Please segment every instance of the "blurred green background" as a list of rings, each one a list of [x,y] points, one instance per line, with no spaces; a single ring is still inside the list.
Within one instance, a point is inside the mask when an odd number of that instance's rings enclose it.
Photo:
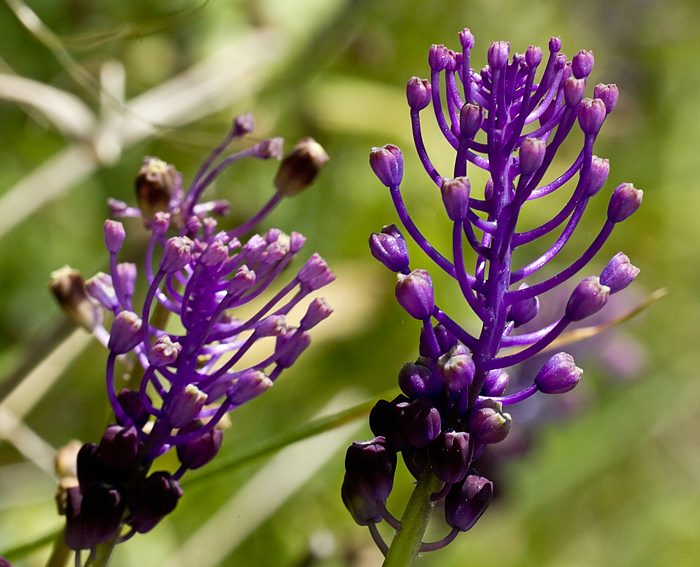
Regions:
[[[699,185],[697,180],[700,94],[700,4],[697,0],[541,1],[514,3],[503,0],[387,1],[352,0],[70,1],[28,1],[46,29],[17,0],[6,0],[0,9],[0,290],[0,553],[60,527],[54,504],[53,451],[73,438],[96,442],[108,417],[102,377],[105,352],[84,333],[70,328],[46,289],[50,272],[68,263],[88,276],[105,266],[101,231],[108,196],[133,202],[133,179],[144,154],[174,162],[188,179],[237,113],[254,111],[260,136],[284,135],[289,148],[300,136],[313,135],[333,158],[313,188],[283,204],[266,223],[307,235],[307,252],[320,251],[339,275],[327,294],[337,313],[318,330],[312,347],[269,393],[235,413],[221,453],[234,454],[325,413],[373,398],[394,386],[399,365],[416,357],[417,327],[393,302],[393,277],[371,259],[366,244],[368,233],[396,220],[389,198],[367,167],[368,148],[390,142],[403,147],[406,158],[405,196],[418,224],[439,244],[450,238],[438,198],[412,151],[403,85],[411,75],[425,76],[430,43],[458,44],[456,33],[467,25],[476,36],[475,65],[482,66],[490,41],[507,38],[516,52],[560,34],[567,55],[588,47],[597,57],[592,82],[617,82],[622,96],[596,144],[596,154],[612,159],[610,182],[586,216],[564,262],[597,233],[611,187],[628,179],[645,192],[643,209],[617,230],[588,273],[595,273],[621,248],[643,270],[625,302],[614,307],[622,313],[657,288],[668,288],[668,295],[631,321],[575,349],[587,373],[581,387],[564,398],[526,408],[513,429],[523,428],[509,454],[490,458],[500,495],[477,526],[441,552],[422,558],[419,565],[688,566],[700,563],[700,352]],[[117,549],[112,565],[369,566],[382,562],[366,531],[354,524],[339,500],[344,450],[350,440],[370,437],[365,419],[230,473],[188,487],[177,510],[152,532]],[[234,220],[244,220],[271,195],[275,164],[255,162],[238,165],[217,184],[216,195],[231,200]],[[471,322],[454,289],[441,287],[439,297],[465,325]],[[388,506],[399,516],[412,484],[403,472]],[[17,560],[16,565],[43,565],[50,549],[48,545]],[[535,223],[556,205],[545,203],[530,220]],[[414,265],[427,267],[426,259],[414,253]],[[563,155],[552,167],[563,168],[570,155]]]

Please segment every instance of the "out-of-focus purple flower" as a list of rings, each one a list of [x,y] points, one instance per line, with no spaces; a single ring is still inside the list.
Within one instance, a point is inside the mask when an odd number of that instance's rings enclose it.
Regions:
[[[401,454],[412,475],[432,474],[444,482],[444,488],[432,496],[432,501],[445,499],[445,521],[454,529],[443,540],[420,546],[423,551],[438,549],[451,541],[459,531],[469,530],[487,508],[494,486],[475,470],[486,447],[505,440],[513,422],[506,409],[538,393],[557,394],[573,389],[582,375],[569,354],[557,353],[519,389],[509,393],[509,368],[528,362],[544,350],[572,323],[592,316],[605,306],[609,295],[626,287],[639,272],[622,253],[614,257],[600,275],[582,279],[567,302],[559,303],[555,320],[541,321],[540,296],[570,280],[594,258],[616,226],[639,209],[643,193],[625,182],[613,190],[601,230],[573,262],[547,277],[540,274],[568,244],[592,198],[601,193],[611,170],[608,160],[594,155],[593,146],[602,126],[619,101],[617,86],[597,84],[590,99],[585,96],[595,60],[591,51],[581,50],[569,62],[561,52],[561,39],[551,38],[548,57],[536,46],[512,55],[508,41],[493,42],[487,51],[488,65],[479,71],[472,69],[473,34],[467,29],[459,33],[461,49],[455,52],[439,44],[429,48],[430,77],[409,79],[406,91],[415,145],[420,162],[440,195],[451,234],[451,245],[444,251],[430,243],[407,210],[401,192],[403,156],[393,144],[371,150],[371,168],[389,192],[404,230],[437,268],[451,278],[480,324],[474,333],[440,308],[440,297],[427,270],[410,265],[405,245],[376,235],[370,241],[372,254],[399,277],[395,297],[408,314],[421,322],[420,358],[403,366],[398,379],[403,394],[391,401],[380,400],[370,414],[371,430]],[[431,114],[454,155],[453,167],[441,172],[428,155],[423,139],[422,119]],[[523,230],[519,221],[524,209],[556,191],[564,195],[559,210],[539,226]],[[386,547],[373,524],[378,516],[367,502],[359,515],[356,500],[346,498],[349,489],[344,486],[345,500],[358,523],[368,525],[381,548]],[[580,149],[571,163],[556,173],[550,169],[564,140],[576,140]],[[533,243],[556,233],[555,241],[520,264]],[[473,168],[486,172],[487,182],[478,188],[468,171]],[[380,515],[399,531],[402,525],[384,508]]]

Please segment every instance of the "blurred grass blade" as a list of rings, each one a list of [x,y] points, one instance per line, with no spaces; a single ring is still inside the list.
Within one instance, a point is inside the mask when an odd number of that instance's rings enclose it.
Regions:
[[[49,533],[43,535],[31,541],[5,550],[0,552],[0,556],[4,557],[12,562],[20,559],[41,548],[46,546],[56,540],[63,528],[59,528]]]

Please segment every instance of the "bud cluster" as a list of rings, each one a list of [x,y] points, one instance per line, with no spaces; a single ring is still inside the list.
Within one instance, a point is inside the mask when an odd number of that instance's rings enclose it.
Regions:
[[[290,280],[275,293],[273,286],[306,242],[301,233],[286,234],[275,228],[249,236],[250,231],[286,196],[295,195],[311,184],[328,157],[322,147],[310,138],[303,139],[282,161],[275,180],[276,193],[251,219],[232,229],[220,229],[215,215],[226,214],[229,207],[224,201],[200,202],[201,193],[231,164],[247,157],[263,159],[283,157],[281,139],[264,140],[249,148],[219,159],[232,141],[254,130],[251,115],[238,116],[226,138],[207,159],[186,192],[174,167],[155,158],[146,158],[135,182],[139,208],[111,201],[114,216],[140,217],[150,233],[142,275],[148,285],[143,300],[136,301],[137,268],[135,264],[118,261],[127,234],[121,221],[107,220],[104,224],[104,238],[110,261],[110,273],[99,273],[84,282],[68,269],[54,274],[52,287],[63,306],[76,302],[69,311],[107,347],[106,386],[116,423],[108,427],[99,445],[84,444],[77,458],[77,486],[69,488],[65,505],[67,544],[74,549],[88,549],[118,537],[125,524],[131,533],[149,531],[175,507],[182,493],[177,482],[187,470],[202,467],[216,455],[222,442],[221,420],[229,411],[264,393],[310,344],[309,331],[333,312],[321,297],[308,301],[309,296],[335,279],[322,257],[314,253]],[[119,358],[132,357],[141,371],[132,371],[132,389],[119,389],[116,366]],[[181,466],[175,472],[149,472],[154,459],[173,447]],[[307,301],[305,313],[297,323],[287,317],[291,310]],[[265,293],[267,300],[254,310],[249,308]],[[165,325],[168,318],[177,318],[177,325]],[[235,316],[246,305],[246,317]]]
[[[548,277],[537,277],[568,243],[591,199],[599,194],[609,175],[609,161],[593,155],[593,146],[602,125],[618,101],[617,86],[597,84],[590,99],[584,96],[594,62],[593,53],[581,50],[569,61],[562,52],[559,38],[550,39],[548,57],[534,45],[511,56],[509,42],[495,41],[487,51],[488,65],[479,71],[470,67],[474,36],[466,29],[459,33],[461,50],[456,52],[437,44],[429,50],[430,78],[410,78],[406,92],[416,150],[424,169],[440,193],[453,246],[444,254],[429,242],[406,210],[400,188],[404,169],[401,150],[392,144],[370,151],[370,165],[381,183],[387,187],[405,231],[438,268],[452,278],[479,323],[478,333],[471,333],[439,307],[430,273],[422,268],[411,269],[407,244],[399,228],[391,224],[370,237],[370,252],[386,267],[397,274],[396,297],[403,310],[421,323],[419,358],[400,369],[398,380],[402,393],[392,401],[380,400],[369,415],[374,439],[366,443],[354,443],[348,450],[342,496],[357,523],[368,526],[382,551],[388,548],[374,525],[384,519],[398,531],[402,525],[385,507],[394,479],[398,452],[417,480],[429,475],[442,481],[443,489],[431,496],[433,501],[444,499],[445,522],[453,530],[442,541],[421,545],[424,551],[438,549],[474,525],[489,504],[493,491],[492,483],[477,472],[478,459],[488,446],[503,441],[513,422],[506,408],[537,393],[561,394],[575,387],[582,373],[569,353],[553,354],[526,388],[508,394],[508,368],[522,363],[547,348],[571,323],[587,318],[604,307],[610,294],[623,290],[640,272],[622,252],[614,256],[600,275],[584,278],[575,288],[557,320],[540,323],[533,332],[516,332],[539,315],[540,297],[577,274],[603,246],[615,226],[633,214],[641,204],[642,192],[625,182],[612,191],[603,227],[583,253],[565,268]],[[426,151],[421,128],[422,112],[431,106],[443,136],[455,152],[453,171],[440,173]],[[556,191],[569,193],[559,211],[543,224],[527,230],[518,229],[521,214],[528,205]],[[577,158],[560,174],[551,174],[550,166],[565,140],[581,139]],[[514,251],[559,230],[559,235],[549,247],[521,266],[515,264]],[[489,174],[483,190],[474,186],[467,168],[477,168]],[[474,271],[467,270],[467,255],[474,256]]]

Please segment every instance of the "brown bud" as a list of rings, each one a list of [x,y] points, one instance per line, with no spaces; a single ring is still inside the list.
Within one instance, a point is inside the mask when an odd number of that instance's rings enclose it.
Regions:
[[[321,168],[328,162],[329,157],[323,147],[310,137],[302,139],[282,161],[275,178],[274,185],[283,196],[292,196],[296,195],[312,184]]]
[[[179,182],[179,174],[173,166],[155,157],[145,157],[135,182],[137,201],[145,222],[150,224],[150,221],[157,212],[167,211],[174,190]]]
[[[75,322],[88,330],[92,330],[97,324],[101,323],[102,319],[100,308],[91,301],[86,292],[83,278],[78,271],[68,266],[64,266],[58,270],[52,272],[49,287],[65,313]]]

